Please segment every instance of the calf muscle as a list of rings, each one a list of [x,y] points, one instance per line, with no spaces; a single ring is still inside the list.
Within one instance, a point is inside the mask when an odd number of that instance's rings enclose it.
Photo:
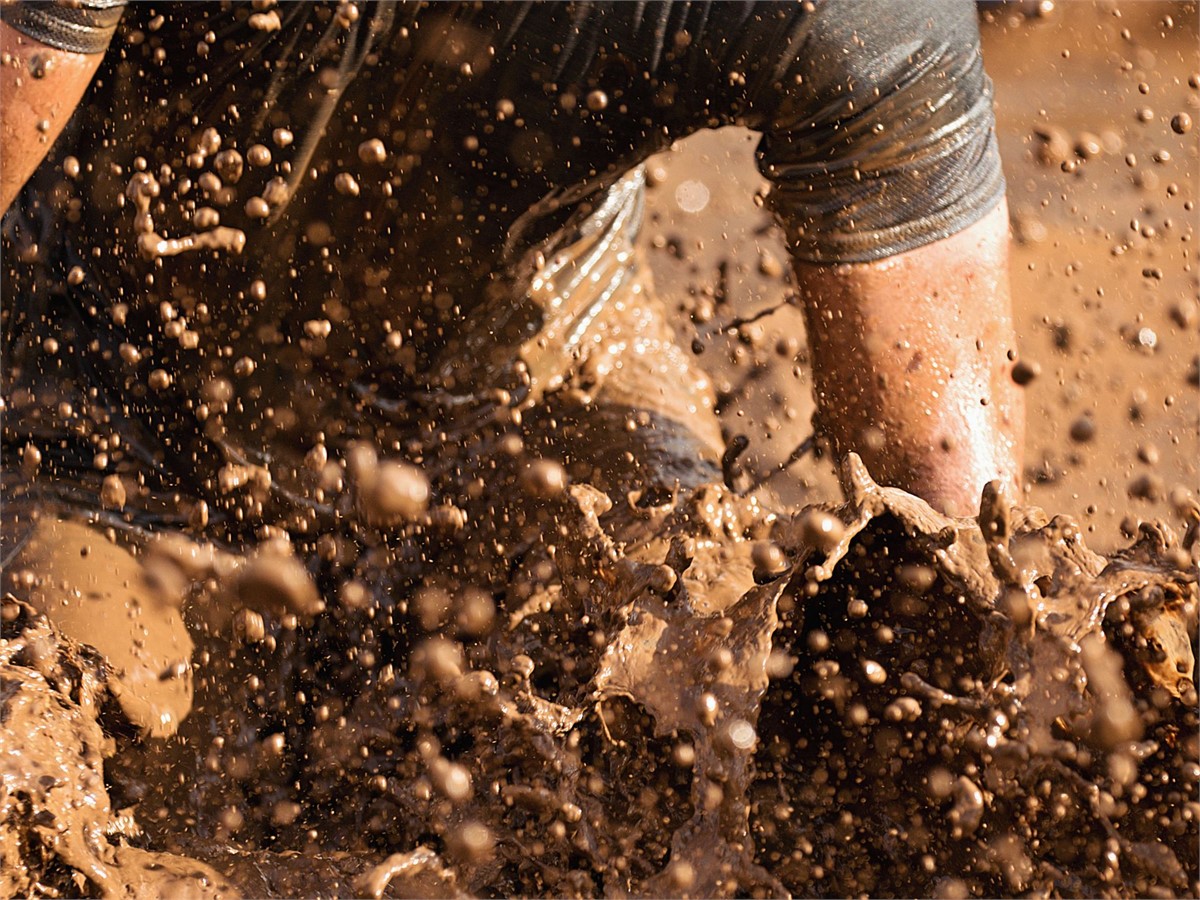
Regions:
[[[818,427],[840,456],[852,450],[861,455],[876,478],[917,494],[949,514],[974,514],[984,483],[996,479],[1011,493],[1019,488],[1024,436],[1024,401],[1010,374],[1016,354],[1008,273],[1008,213],[1003,203],[984,218],[956,235],[878,262],[827,266],[799,261],[795,264],[813,358]]]

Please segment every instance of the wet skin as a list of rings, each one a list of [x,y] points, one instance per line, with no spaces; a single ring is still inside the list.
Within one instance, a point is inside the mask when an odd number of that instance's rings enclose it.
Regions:
[[[24,35],[0,21],[0,97],[3,101],[4,115],[0,122],[0,208],[6,209],[25,182],[37,167],[70,118],[103,58],[103,54],[86,55],[55,49]]]
[[[858,451],[880,482],[904,488],[951,515],[974,515],[984,483],[999,478],[1013,499],[1018,499],[1024,437],[1024,398],[1010,377],[1016,348],[1008,273],[1008,214],[1004,203],[974,225],[947,239],[877,262],[835,266],[795,265],[812,354],[819,427],[840,457]]]

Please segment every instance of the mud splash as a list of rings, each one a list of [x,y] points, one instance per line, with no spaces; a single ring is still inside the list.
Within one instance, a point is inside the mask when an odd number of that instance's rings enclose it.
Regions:
[[[177,740],[139,740],[113,702],[108,665],[14,600],[5,602],[2,713],[8,738],[0,837],[6,893],[133,895],[175,887],[203,895],[288,896],[624,895],[697,896],[880,894],[955,896],[1025,892],[1102,896],[1176,895],[1196,891],[1196,568],[1189,554],[1196,528],[1180,543],[1168,529],[1147,525],[1133,546],[1106,559],[1086,549],[1073,522],[985,495],[978,520],[944,518],[915,497],[875,485],[853,457],[846,472],[853,493],[842,506],[778,518],[715,482],[641,506],[579,482],[536,506],[537,539],[517,555],[508,595],[425,583],[387,607],[345,587],[307,627],[286,605],[247,604],[247,568],[224,568],[219,554],[156,552],[204,568],[210,583],[193,602],[233,614],[215,618],[199,644],[195,707]]]
[[[713,380],[702,378],[634,277],[616,317],[583,292],[547,321],[556,344],[520,343],[523,380],[449,413],[361,378],[364,446],[346,448],[321,403],[289,380],[321,357],[339,403],[346,384],[346,310],[319,302],[267,308],[269,269],[240,268],[225,282],[202,269],[182,271],[176,285],[222,285],[304,351],[260,346],[275,328],[248,329],[233,355],[190,288],[174,302],[110,312],[131,339],[114,347],[138,392],[174,390],[171,416],[197,398],[215,442],[225,427],[286,435],[272,469],[225,442],[212,456],[180,454],[181,470],[215,458],[210,501],[180,502],[178,472],[155,497],[132,463],[95,476],[90,525],[40,523],[72,534],[39,558],[36,533],[6,590],[36,592],[41,571],[77,569],[49,623],[13,595],[4,598],[0,667],[0,895],[442,896],[481,895],[965,895],[1198,896],[1195,521],[1185,539],[1146,525],[1130,548],[1104,557],[1090,551],[1124,514],[1164,515],[1186,503],[1196,444],[1175,394],[1195,387],[1192,257],[1166,240],[1191,236],[1196,150],[1167,134],[1167,116],[1195,105],[1196,76],[1173,78],[1171,47],[1195,44],[1150,6],[1072,11],[1078,35],[1014,25],[992,60],[1024,71],[1025,90],[998,91],[1014,191],[1020,284],[1036,431],[1033,496],[1048,507],[1080,509],[1080,525],[986,497],[978,520],[952,520],[850,468],[847,502],[782,515],[735,491],[774,468],[807,433],[801,330],[783,299],[783,252],[759,220],[727,212],[737,170],[718,135],[719,163],[680,169],[713,196],[703,218],[681,205],[671,221],[668,186],[648,215],[659,296]],[[208,192],[223,212],[147,202],[172,187],[100,165],[103,193],[133,201],[120,220],[144,255],[185,265],[247,259],[255,245],[218,220],[255,220],[290,202],[287,184],[264,170],[237,189],[242,162],[213,146]],[[66,365],[45,368],[56,392],[4,399],[70,420],[90,407]],[[131,547],[128,526],[152,499],[178,532]],[[140,437],[122,420],[95,431],[82,416],[90,461]],[[198,541],[212,516],[258,541],[244,556]],[[142,353],[157,342],[192,352],[203,339],[216,367],[190,370]],[[293,133],[281,127],[244,152],[256,171],[283,161]],[[35,343],[54,359],[87,322],[47,317]],[[359,235],[292,205],[314,246]],[[367,196],[379,174],[327,171],[339,197]],[[408,368],[417,345],[392,322],[376,342]],[[20,468],[55,473],[55,441],[30,441]],[[810,501],[813,469],[797,466],[769,486]],[[80,600],[108,610],[104,647],[93,615],[76,631],[66,621]],[[1110,53],[1121,52],[1120,94],[1082,100],[1089,79],[1112,85]],[[551,261],[542,302],[566,293],[572,268]],[[1125,239],[1091,227],[1097,208],[1132,228]],[[389,152],[378,139],[357,147],[363,165],[380,166]],[[724,249],[717,277],[709,280],[702,242]],[[1045,59],[1062,59],[1075,68],[1047,86]],[[1132,97],[1128,125],[1107,133],[1113,110]],[[284,403],[239,405],[284,384]],[[567,365],[585,329],[597,346]],[[106,599],[94,592],[96,572],[113,573]],[[608,291],[614,272],[594,268],[596,292]],[[216,136],[202,132],[197,172]],[[375,275],[353,255],[340,268]],[[282,496],[293,516],[262,507]],[[774,440],[778,460],[754,459]]]
[[[795,598],[776,638],[792,673],[774,683],[763,701],[753,823],[759,855],[794,892],[810,895],[862,893],[922,896],[996,896],[1027,892],[1065,896],[1176,895],[1195,890],[1196,808],[1187,806],[1195,770],[1196,567],[1168,529],[1146,525],[1135,545],[1106,559],[1087,550],[1073,521],[1034,509],[1012,510],[992,492],[985,492],[978,521],[944,519],[907,495],[875,485],[857,469],[853,499],[841,512],[847,534],[825,553],[799,563],[784,599]]]
[[[0,774],[0,892],[7,896],[115,896],[184,893],[190,896],[235,896],[237,891],[214,871],[196,860],[140,849],[136,845],[141,834],[131,809],[114,810],[104,783],[103,759],[117,751],[118,743],[102,725],[120,721],[112,712],[111,670],[97,652],[53,631],[45,620],[25,604],[6,598],[1,611],[5,637],[0,643],[0,718],[6,734]]]

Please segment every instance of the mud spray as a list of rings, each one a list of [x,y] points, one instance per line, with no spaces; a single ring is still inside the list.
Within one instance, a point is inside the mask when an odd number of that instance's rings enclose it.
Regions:
[[[140,893],[451,896],[474,894],[617,895],[966,894],[1173,895],[1193,889],[1196,873],[1194,632],[1197,586],[1191,557],[1167,528],[1145,525],[1133,546],[1106,559],[1087,550],[1074,521],[1010,507],[989,491],[977,519],[948,520],[908,493],[876,486],[854,456],[847,463],[853,494],[844,505],[779,520],[717,483],[657,505],[616,510],[609,496],[586,483],[558,488],[526,515],[535,537],[516,555],[514,575],[500,605],[483,591],[427,582],[407,601],[362,605],[362,581],[343,581],[337,607],[306,628],[286,609],[310,589],[280,549],[240,562],[176,542],[150,550],[161,563],[215,578],[243,601],[230,625],[200,643],[198,695],[178,743],[137,743],[118,733],[107,663],[16,601],[5,602],[4,713],[8,736],[3,834],[8,893]],[[363,576],[378,571],[378,546],[364,552]],[[283,601],[266,625],[264,601]]]
[[[1031,495],[1012,499],[985,490],[977,518],[947,519],[911,495],[875,484],[855,456],[841,461],[842,500],[829,465],[791,452],[808,433],[799,315],[785,304],[784,252],[749,199],[758,187],[743,134],[704,136],[648,171],[651,228],[636,260],[649,266],[673,321],[634,301],[595,324],[613,354],[594,354],[572,378],[552,369],[558,356],[528,348],[537,403],[498,389],[481,409],[402,408],[373,397],[379,440],[309,443],[289,475],[229,454],[213,477],[216,494],[251,515],[294,488],[318,499],[236,552],[204,537],[208,506],[181,508],[179,530],[138,536],[113,517],[149,494],[137,481],[110,476],[96,487],[106,513],[87,525],[40,510],[18,563],[6,569],[0,649],[0,894],[7,896],[778,896],[1171,896],[1200,894],[1196,634],[1196,471],[1195,408],[1195,145],[1186,136],[1198,103],[1194,5],[1077,6],[1065,16],[1043,5],[990,11],[984,40],[997,95],[1016,236],[1015,275],[1031,421]],[[160,234],[154,178],[133,178],[126,193],[145,254],[239,251],[239,231],[197,221],[203,240]],[[238,382],[214,378],[193,386],[207,416],[232,423],[256,371],[250,356],[231,363]],[[183,347],[204,314],[186,303],[156,312],[155,326]],[[230,185],[272,153],[262,144],[220,163]],[[1092,82],[1116,86],[1120,123],[1083,101]],[[711,376],[722,433],[696,433]],[[309,350],[331,338],[328,318],[304,323]],[[30,474],[49,464],[32,445],[19,464]],[[713,273],[703,247],[723,241],[728,251]],[[671,400],[645,388],[674,379],[684,389]],[[150,389],[168,389],[172,374],[147,368]],[[713,184],[713,159],[741,175]],[[676,349],[670,325],[707,371]],[[1058,64],[1056,83],[1030,59]],[[338,192],[359,196],[348,174]]]

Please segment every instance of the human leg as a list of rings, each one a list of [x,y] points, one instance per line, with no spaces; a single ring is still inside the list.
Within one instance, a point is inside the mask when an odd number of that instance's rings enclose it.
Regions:
[[[1015,347],[1008,274],[1007,211],[1004,204],[957,235],[877,262],[836,265],[795,264],[813,358],[818,427],[838,455],[858,451],[878,481],[912,491],[950,514],[964,515],[976,512],[982,485],[998,478],[1009,492],[1019,489],[1024,433],[1024,401],[1011,376]]]

